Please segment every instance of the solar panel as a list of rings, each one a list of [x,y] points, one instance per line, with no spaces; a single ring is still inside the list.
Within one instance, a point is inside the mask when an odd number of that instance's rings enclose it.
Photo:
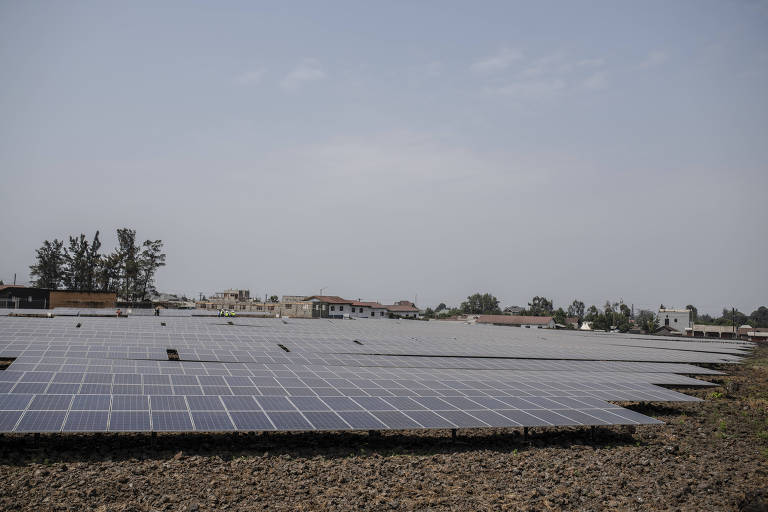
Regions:
[[[9,368],[0,372],[0,432],[309,430],[448,428],[626,424],[655,423],[653,419],[607,402],[612,401],[692,401],[696,399],[658,385],[708,385],[682,374],[719,374],[690,364],[697,362],[737,362],[752,347],[749,343],[535,330],[441,322],[357,321],[238,319],[231,326],[216,318],[193,317],[187,312],[164,318],[165,327],[154,317],[137,315],[118,320],[109,312],[74,310],[57,311],[58,317],[32,322],[24,318],[0,316],[0,357],[16,358]],[[168,361],[167,350],[176,350],[181,361]],[[80,327],[63,314],[80,314]]]

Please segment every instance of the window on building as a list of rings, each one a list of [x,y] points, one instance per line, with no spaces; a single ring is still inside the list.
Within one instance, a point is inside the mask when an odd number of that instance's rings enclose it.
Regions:
[[[339,306],[339,311],[343,311],[344,309],[344,307],[343,306]]]
[[[330,306],[330,310],[333,311],[335,311],[335,306]]]

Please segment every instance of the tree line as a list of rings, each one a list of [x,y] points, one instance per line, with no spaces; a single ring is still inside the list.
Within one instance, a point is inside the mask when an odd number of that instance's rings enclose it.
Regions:
[[[30,266],[30,276],[35,287],[50,289],[63,289],[83,291],[107,291],[114,292],[125,301],[144,301],[156,293],[155,276],[158,269],[165,265],[166,256],[162,251],[164,243],[160,240],[147,240],[139,245],[136,240],[136,230],[127,228],[117,229],[117,248],[109,254],[102,254],[100,250],[102,246],[98,230],[90,241],[82,234],[68,237],[68,246],[61,239],[45,240],[40,248],[36,250],[35,263]]]
[[[586,308],[584,302],[575,299],[565,310],[561,307],[555,309],[552,300],[542,296],[534,296],[526,307],[514,313],[529,316],[552,316],[556,323],[569,326],[568,319],[576,319],[579,325],[587,321],[594,330],[609,330],[616,329],[623,333],[629,331],[633,326],[647,332],[655,332],[659,327],[658,317],[653,311],[641,310],[635,314],[623,301],[606,301],[602,308],[592,305]],[[478,292],[470,296],[457,308],[448,308],[445,303],[441,303],[435,308],[426,308],[424,316],[428,318],[445,318],[458,315],[471,314],[510,314],[509,307],[502,312],[497,298],[491,294]],[[700,324],[729,325],[750,325],[754,327],[768,327],[768,308],[762,305],[749,315],[724,308],[720,317],[715,318],[709,315],[698,315],[698,309],[690,304],[685,307],[691,311],[691,321]],[[665,309],[664,304],[660,304],[660,309]]]

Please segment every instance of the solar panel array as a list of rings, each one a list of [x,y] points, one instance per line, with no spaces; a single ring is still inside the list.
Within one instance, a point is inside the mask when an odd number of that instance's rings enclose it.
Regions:
[[[0,375],[0,432],[213,431],[404,429],[634,424],[659,423],[654,419],[609,403],[613,401],[692,401],[697,399],[658,385],[706,385],[686,375],[719,373],[690,364],[736,362],[751,348],[748,343],[537,330],[446,322],[379,320],[320,320],[193,317],[189,311],[159,318],[139,315],[126,318],[61,315],[83,313],[78,310],[57,311],[54,318],[0,317],[0,358],[14,360]],[[180,360],[168,360],[171,351]]]

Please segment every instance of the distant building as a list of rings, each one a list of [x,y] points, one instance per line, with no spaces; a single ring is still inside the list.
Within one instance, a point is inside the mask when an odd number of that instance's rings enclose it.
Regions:
[[[414,303],[409,301],[402,300],[392,305],[386,305],[384,306],[391,315],[397,316],[405,318],[418,318],[419,314],[419,310]]]
[[[388,317],[389,312],[386,306],[376,302],[353,301],[351,305],[351,312],[350,316],[357,318],[372,318],[379,319]]]
[[[308,296],[306,295],[283,295],[281,299],[281,302],[288,303],[301,302],[306,300]]]
[[[552,316],[531,316],[509,315],[478,315],[476,322],[480,323],[497,325],[514,326],[526,328],[544,328],[555,329],[555,322]]]
[[[522,314],[525,310],[523,307],[517,306],[508,306],[504,308],[503,312],[509,314],[514,315],[518,315]]]
[[[241,290],[231,289],[217,293],[206,300],[196,302],[197,307],[201,309],[215,309],[213,310],[225,309],[235,311],[251,311],[250,306],[255,303],[250,298],[250,294],[249,290]]]
[[[685,329],[684,334],[690,337],[728,339],[734,339],[738,337],[739,330],[733,326],[713,325],[694,324],[690,327]]]
[[[316,295],[305,298],[309,302],[313,305],[313,311],[317,312],[316,317],[325,318],[344,318],[345,315],[349,315],[352,311],[352,303],[356,301],[349,300],[336,296],[326,296]]]
[[[691,311],[687,309],[659,309],[658,314],[658,320],[661,327],[668,327],[682,334],[685,333],[685,329],[692,327],[691,315]]]
[[[576,317],[567,317],[565,321],[566,326],[570,326],[574,328],[574,329],[578,329],[579,327],[579,319]]]

